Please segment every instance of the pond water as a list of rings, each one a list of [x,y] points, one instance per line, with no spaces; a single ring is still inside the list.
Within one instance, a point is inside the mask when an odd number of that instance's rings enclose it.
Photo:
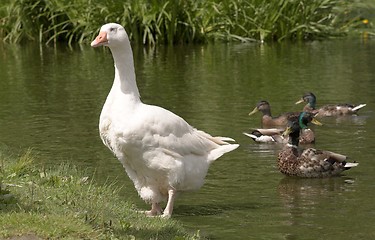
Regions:
[[[193,231],[200,229],[201,235],[213,239],[375,239],[375,115],[374,111],[375,101],[375,39],[340,39],[304,43],[262,44],[226,44],[146,48],[134,47],[135,63],[138,84],[144,102],[162,106],[185,118],[191,125],[215,135],[229,136],[237,140],[240,146],[237,150],[225,155],[212,165],[207,176],[206,183],[200,191],[184,194],[177,199],[173,217]],[[56,48],[34,45],[4,45],[0,46],[0,145],[13,150],[32,148],[42,164],[53,166],[66,161],[94,172],[98,181],[115,180],[123,187],[121,193],[125,199],[134,202],[139,209],[148,208],[139,198],[121,165],[104,146],[99,138],[97,128],[100,111],[113,81],[113,61],[108,49],[93,49],[88,46],[82,46],[71,49],[60,47]],[[298,179],[284,177],[276,168],[276,155],[282,146],[257,144],[241,133],[260,126],[260,115],[247,116],[259,100],[269,100],[274,116],[281,112],[301,110],[303,106],[294,104],[306,90],[317,94],[317,105],[342,102],[368,103],[359,116],[321,119],[323,126],[314,128],[317,136],[316,148],[331,150],[347,155],[361,164],[357,167],[346,172],[343,176],[329,179]]]

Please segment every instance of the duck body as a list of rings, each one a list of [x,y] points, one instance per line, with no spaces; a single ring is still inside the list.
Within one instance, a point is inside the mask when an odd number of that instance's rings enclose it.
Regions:
[[[120,24],[111,23],[102,26],[99,36],[90,44],[94,47],[105,45],[109,47],[113,56],[115,64],[115,78],[111,89],[104,104],[99,121],[99,132],[104,145],[109,148],[122,164],[129,177],[133,182],[140,197],[152,206],[150,211],[144,212],[151,216],[161,215],[168,218],[172,214],[175,197],[178,192],[197,190],[202,186],[210,164],[224,154],[237,148],[239,144],[230,144],[226,141],[234,141],[233,139],[224,137],[214,137],[189,125],[184,119],[165,109],[157,106],[141,103],[139,92],[136,84],[132,52],[129,40],[124,28]],[[160,207],[161,201],[168,201],[164,211]]]
[[[296,104],[303,103],[301,102],[306,102],[306,104],[303,109],[303,111],[310,112],[311,112],[315,114],[320,117],[330,117],[339,116],[352,115],[356,115],[360,109],[366,106],[366,104],[362,104],[356,105],[346,103],[342,104],[333,104],[325,105],[319,108],[316,108],[316,97],[312,92],[308,92],[304,94],[300,100],[296,102]]]
[[[317,112],[318,116],[327,117],[337,116],[352,115],[356,115],[361,108],[367,105],[365,104],[356,105],[348,104],[337,104],[335,105],[325,105],[317,109]]]
[[[284,144],[288,143],[288,137],[285,137],[280,133],[269,134],[268,132],[263,130],[269,130],[267,129],[256,129],[249,133],[244,132],[243,134],[253,139],[255,142],[260,143],[279,143]],[[315,142],[315,134],[312,129],[306,128],[308,129],[302,129],[301,132],[301,136],[299,140],[299,144],[310,144]]]
[[[268,129],[255,129],[250,133],[242,133],[251,138],[256,142],[261,143],[280,143],[284,144],[288,143],[289,137],[282,134],[286,129],[273,128]],[[315,119],[314,114],[307,112],[301,112],[297,119],[293,116],[288,118],[291,119],[298,120],[301,130],[299,140],[299,144],[310,144],[315,142],[315,134],[312,129],[308,128],[307,124],[312,123],[316,125],[323,125]]]
[[[283,130],[277,129],[256,129],[249,133],[244,132],[243,134],[249,137],[258,143],[285,143],[288,141],[282,135]]]
[[[249,115],[253,115],[257,112],[261,112],[262,114],[262,120],[261,118],[262,127],[267,128],[273,127],[276,126],[284,126],[284,128],[287,124],[289,119],[292,118],[299,116],[299,112],[287,112],[279,115],[275,117],[273,117],[271,113],[271,109],[270,105],[268,101],[263,100],[258,102],[255,108],[249,114]]]
[[[313,130],[309,128],[303,128],[305,129],[301,129],[301,134],[299,140],[299,144],[308,144],[315,143],[315,134]]]
[[[289,136],[289,143],[279,153],[277,163],[278,169],[284,174],[290,176],[294,176],[308,178],[318,178],[336,176],[341,174],[342,172],[358,165],[358,163],[353,163],[347,162],[347,157],[343,155],[328,151],[317,150],[313,148],[301,149],[298,148],[298,141],[300,129],[299,124],[294,123],[290,123],[286,131]]]
[[[348,163],[345,161],[346,157],[345,156],[326,151],[322,151],[312,148],[307,148],[301,152],[296,148],[292,146],[286,146],[285,149],[280,152],[278,158],[278,169],[284,174],[290,176],[294,176],[306,178],[319,178],[335,176],[340,175],[344,171],[358,165],[357,163]]]

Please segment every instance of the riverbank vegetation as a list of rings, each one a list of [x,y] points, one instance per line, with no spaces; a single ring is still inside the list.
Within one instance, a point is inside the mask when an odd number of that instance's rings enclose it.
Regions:
[[[132,205],[119,197],[118,193],[119,189],[113,184],[109,183],[103,186],[95,184],[92,177],[72,166],[62,165],[52,170],[37,166],[33,153],[29,150],[17,157],[0,151],[0,239],[11,239],[18,236],[27,237],[22,239],[156,239],[200,239],[199,234],[188,234],[178,222],[172,219],[167,220],[159,218],[148,218],[134,210]]]
[[[89,42],[97,32],[100,26],[108,22],[117,22],[125,26],[132,41],[145,44],[202,43],[216,41],[252,41],[256,40],[265,41],[302,40],[326,38],[334,36],[341,36],[359,28],[373,29],[372,14],[374,0],[361,1],[357,0],[342,1],[338,0],[318,0],[314,1],[304,0],[274,0],[270,1],[256,0],[226,0],[222,1],[212,0],[201,1],[187,0],[141,0],[135,1],[93,0],[86,1],[80,0],[2,0],[0,4],[0,38],[7,42],[16,43],[27,41],[37,41],[48,44],[55,43],[60,41],[70,44],[77,42]]]

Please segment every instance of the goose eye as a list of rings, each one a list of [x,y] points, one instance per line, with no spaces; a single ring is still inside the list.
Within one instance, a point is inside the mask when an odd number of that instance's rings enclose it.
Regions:
[[[110,27],[110,32],[112,32],[116,31],[116,28],[112,27],[111,29]]]

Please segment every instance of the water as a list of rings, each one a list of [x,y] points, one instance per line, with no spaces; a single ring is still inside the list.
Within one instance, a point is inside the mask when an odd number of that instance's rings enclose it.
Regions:
[[[192,125],[213,134],[233,137],[241,144],[240,148],[222,157],[211,166],[204,187],[199,191],[182,195],[177,199],[173,217],[193,231],[200,229],[201,235],[214,239],[373,239],[375,235],[375,211],[373,201],[375,197],[375,150],[375,99],[372,95],[375,91],[375,41],[371,39],[342,39],[330,41],[289,44],[223,44],[200,46],[157,47],[152,49],[134,48],[137,79],[143,101],[165,107],[183,117]],[[0,144],[14,150],[33,148],[42,164],[54,166],[62,162],[69,162],[95,172],[98,181],[115,180],[123,187],[122,196],[142,209],[149,207],[140,200],[120,164],[102,144],[99,138],[97,128],[100,111],[113,80],[113,63],[109,51],[82,46],[72,50],[64,47],[50,48],[31,44],[22,46],[0,45]],[[303,105],[293,105],[305,91],[313,91],[317,96],[318,105],[343,102],[368,103],[358,117],[330,118],[322,119],[324,126],[315,128],[317,139],[315,147],[335,151],[349,156],[360,163],[359,167],[346,172],[344,176],[330,179],[296,179],[284,177],[276,168],[276,155],[281,146],[256,144],[241,132],[260,126],[260,115],[247,116],[259,100],[269,100],[274,116],[281,112],[301,110]]]

